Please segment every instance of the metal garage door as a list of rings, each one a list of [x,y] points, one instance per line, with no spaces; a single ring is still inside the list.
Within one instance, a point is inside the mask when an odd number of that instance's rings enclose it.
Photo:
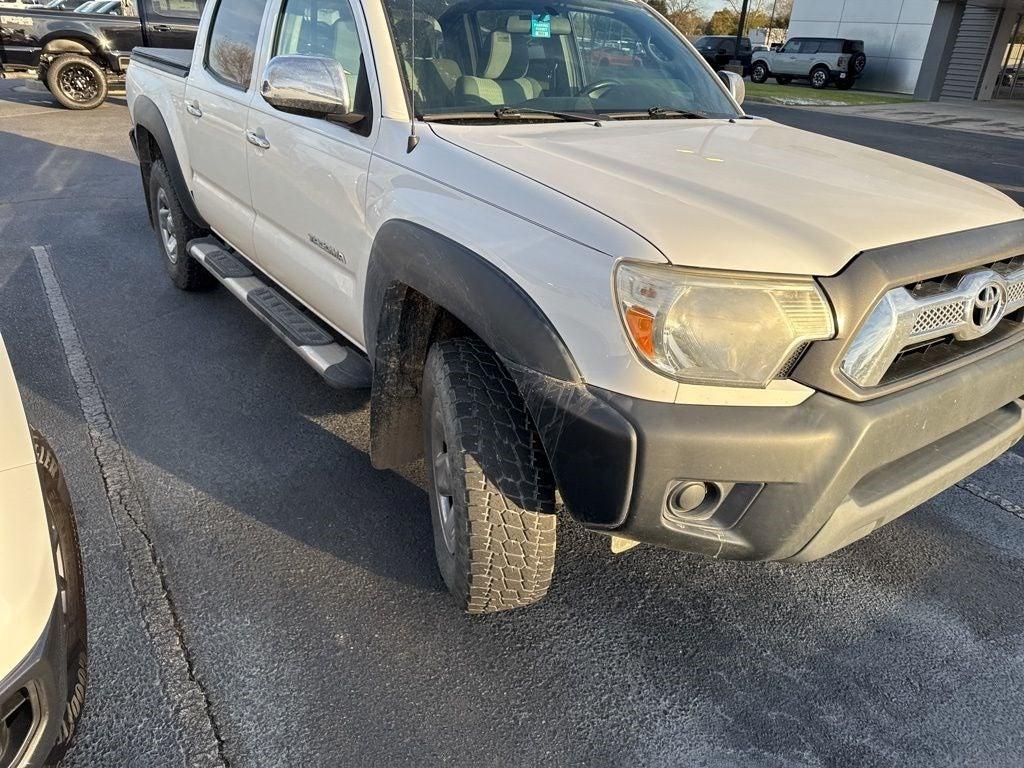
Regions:
[[[981,80],[991,51],[994,35],[1002,13],[1001,9],[969,5],[965,9],[943,83],[941,98],[952,98],[973,99],[977,98]]]

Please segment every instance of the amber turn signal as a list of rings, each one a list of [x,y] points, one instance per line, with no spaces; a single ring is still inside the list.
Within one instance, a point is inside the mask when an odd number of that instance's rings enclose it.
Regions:
[[[627,309],[625,315],[627,325],[634,342],[639,350],[649,358],[654,356],[654,316],[645,309],[633,306]]]

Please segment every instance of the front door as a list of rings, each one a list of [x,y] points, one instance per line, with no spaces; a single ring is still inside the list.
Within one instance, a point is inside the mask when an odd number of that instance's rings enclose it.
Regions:
[[[364,268],[370,245],[363,212],[373,138],[370,87],[374,75],[364,65],[365,33],[357,24],[349,0],[285,0],[268,55],[318,55],[337,59],[346,71],[353,111],[368,117],[352,125],[278,111],[257,94],[250,107],[249,126],[268,147],[248,146],[248,163],[255,213],[255,260],[257,265],[332,325],[361,345],[362,341],[361,296],[357,295],[357,276]]]
[[[219,0],[202,57],[196,56],[189,77],[185,97],[185,120],[192,171],[192,187],[198,208],[218,234],[231,245],[247,256],[253,253],[252,231],[254,218],[246,160],[246,120],[254,89],[254,68],[260,28],[266,0]]]
[[[801,42],[799,39],[794,39],[787,42],[777,55],[772,69],[774,73],[788,75],[798,74],[797,70],[799,58],[798,56]]]
[[[142,6],[140,15],[144,18],[144,37],[147,46],[166,48],[190,49],[194,46],[197,26],[206,0],[135,0]]]

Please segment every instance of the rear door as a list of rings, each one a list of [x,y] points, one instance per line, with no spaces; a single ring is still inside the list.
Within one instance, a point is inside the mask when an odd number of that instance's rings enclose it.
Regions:
[[[192,167],[192,187],[197,207],[218,234],[245,255],[251,256],[254,251],[252,233],[254,217],[246,160],[246,122],[257,79],[254,70],[266,0],[214,0],[217,4],[211,20],[204,50],[195,56],[186,87],[184,120]]]
[[[138,6],[138,13],[142,19],[144,36],[147,45],[153,47],[189,49],[194,46],[197,27],[206,0],[135,0]]]
[[[265,60],[275,55],[317,55],[337,59],[345,70],[354,111],[365,118],[353,125],[279,111],[257,94],[250,105],[249,127],[268,147],[246,146],[255,214],[255,262],[264,271],[356,343],[362,344],[362,297],[357,292],[357,276],[364,273],[370,246],[364,207],[371,153],[376,134],[374,119],[377,94],[368,38],[359,5],[345,0],[282,0],[282,10],[268,26]]]

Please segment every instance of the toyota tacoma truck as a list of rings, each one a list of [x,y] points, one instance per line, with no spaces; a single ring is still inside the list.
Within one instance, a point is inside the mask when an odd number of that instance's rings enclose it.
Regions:
[[[204,0],[123,0],[119,14],[85,12],[34,6],[13,10],[0,3],[0,72],[36,70],[41,81],[62,106],[76,110],[94,109],[105,101],[109,84],[124,77],[132,49],[138,46],[155,46],[191,49]]]
[[[874,531],[981,467],[1015,443],[1024,430],[1024,210],[992,188],[935,168],[744,115],[742,79],[732,73],[715,74],[693,47],[645,3],[628,0],[382,0],[211,0],[204,11],[194,52],[135,49],[126,91],[145,198],[162,259],[176,287],[194,291],[220,283],[335,387],[370,387],[370,461],[381,469],[425,461],[435,554],[444,580],[463,610],[485,612],[530,604],[548,591],[555,561],[556,509],[609,539],[615,551],[643,542],[722,558],[803,561],[822,557]],[[634,60],[595,72],[588,50],[634,41]]]

